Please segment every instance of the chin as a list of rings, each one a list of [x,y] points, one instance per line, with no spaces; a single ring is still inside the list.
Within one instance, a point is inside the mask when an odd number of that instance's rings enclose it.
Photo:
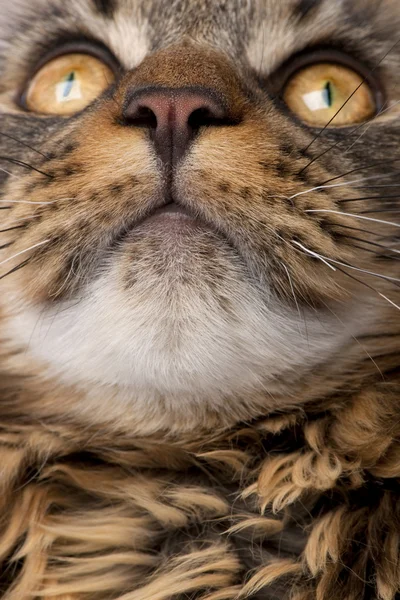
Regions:
[[[244,261],[226,239],[194,218],[175,210],[157,213],[125,235],[100,263],[93,278],[78,295],[53,306],[48,303],[19,306],[17,298],[10,296],[9,301],[16,309],[7,323],[12,337],[25,346],[29,355],[39,365],[42,376],[55,380],[80,391],[81,399],[74,411],[88,414],[91,421],[122,420],[142,433],[163,429],[184,431],[212,425],[224,427],[285,407],[281,398],[286,397],[286,404],[296,404],[296,389],[311,370],[335,355],[346,342],[353,326],[349,317],[346,328],[337,328],[333,318],[311,309],[292,309],[284,305],[267,285],[260,286],[251,276]]]

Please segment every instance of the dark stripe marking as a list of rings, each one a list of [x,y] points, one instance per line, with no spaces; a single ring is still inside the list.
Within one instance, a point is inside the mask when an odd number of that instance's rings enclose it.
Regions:
[[[93,0],[95,7],[99,13],[108,18],[112,18],[117,7],[117,0]]]
[[[309,17],[321,4],[323,0],[299,0],[297,5],[295,5],[294,10],[294,16],[300,21]]]

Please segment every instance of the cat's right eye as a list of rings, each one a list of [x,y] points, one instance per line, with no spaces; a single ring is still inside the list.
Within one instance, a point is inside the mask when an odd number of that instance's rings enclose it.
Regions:
[[[309,64],[298,70],[288,79],[284,91],[283,98],[290,111],[310,126],[323,127],[327,124],[331,127],[342,127],[364,122],[375,116],[378,111],[378,102],[374,88],[361,74],[344,64],[324,61]]]
[[[70,53],[54,58],[41,67],[29,83],[23,98],[24,107],[30,111],[43,114],[69,116],[82,110],[103,93],[115,79],[113,71],[101,60],[89,54],[81,53]]]

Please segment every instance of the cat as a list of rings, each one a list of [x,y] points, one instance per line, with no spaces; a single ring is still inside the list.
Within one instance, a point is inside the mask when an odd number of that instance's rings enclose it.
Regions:
[[[394,0],[72,0],[3,0],[0,15],[0,287],[0,450],[1,478],[0,591],[5,600],[34,598],[84,600],[378,599],[393,600],[400,594],[400,423],[399,162],[400,5]]]

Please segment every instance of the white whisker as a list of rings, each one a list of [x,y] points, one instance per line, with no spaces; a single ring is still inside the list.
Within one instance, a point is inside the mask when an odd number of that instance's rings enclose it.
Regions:
[[[326,209],[310,209],[305,211],[307,213],[329,213],[341,215],[352,218],[374,222],[395,227],[400,228],[400,224],[398,223],[377,219],[360,215],[356,215],[351,213],[345,213],[345,212]]]
[[[383,110],[383,109],[380,110],[374,119],[369,122],[366,123],[367,126],[357,139],[344,151],[343,155],[346,155],[363,137],[375,123],[376,118],[377,118],[386,113],[400,104],[400,101],[395,102],[395,103],[388,107]]]
[[[15,174],[10,172],[3,168],[0,168],[0,171],[3,172],[9,176],[15,178],[19,178],[19,176]]]
[[[282,266],[286,272],[289,282],[291,290],[297,310],[299,317],[300,321],[304,320],[302,318],[300,309],[295,292],[291,276],[288,269],[285,264],[282,261],[281,264]],[[299,330],[301,336],[302,332],[300,326],[300,322],[299,325]]]
[[[28,220],[32,220],[37,219],[39,215],[30,215],[23,218],[15,219],[13,221],[7,222],[7,226],[13,225],[16,223],[20,222],[24,222]]]
[[[356,271],[376,277],[389,281],[394,281],[392,282],[400,283],[400,279],[388,276],[383,275],[350,265],[322,255],[318,255],[320,258],[333,263]],[[295,243],[297,242],[292,242]]]
[[[387,301],[392,305],[399,310],[400,310],[400,306],[394,303],[393,301],[383,294],[379,292],[378,291],[379,296],[380,296]]]
[[[47,243],[51,240],[50,239],[46,239],[48,240],[43,241],[17,253],[11,257],[8,258],[0,262],[0,266],[10,261],[19,256]]]
[[[334,271],[336,271],[335,267],[334,267],[323,257],[307,248],[300,243],[296,241],[292,241],[292,244],[294,244],[301,248],[304,251],[314,257],[322,261],[327,266]]]
[[[351,185],[355,183],[360,183],[377,179],[382,179],[386,177],[393,177],[392,173],[384,175],[372,176],[365,178],[359,178],[348,182],[344,182],[336,184],[324,185],[320,185],[298,193],[286,199],[291,200],[295,198],[306,194],[315,191],[322,189],[329,189],[342,187]],[[398,187],[397,185],[393,187]]]
[[[11,204],[20,204],[39,205],[46,205],[55,203],[57,200],[49,202],[34,202],[30,201],[14,200],[0,200],[0,203]]]
[[[68,201],[74,200],[74,198],[61,198],[56,200],[50,201],[38,202],[23,200],[8,200],[4,199],[0,200],[0,203],[11,204],[18,204],[39,205],[48,205],[53,204],[57,202]]]

